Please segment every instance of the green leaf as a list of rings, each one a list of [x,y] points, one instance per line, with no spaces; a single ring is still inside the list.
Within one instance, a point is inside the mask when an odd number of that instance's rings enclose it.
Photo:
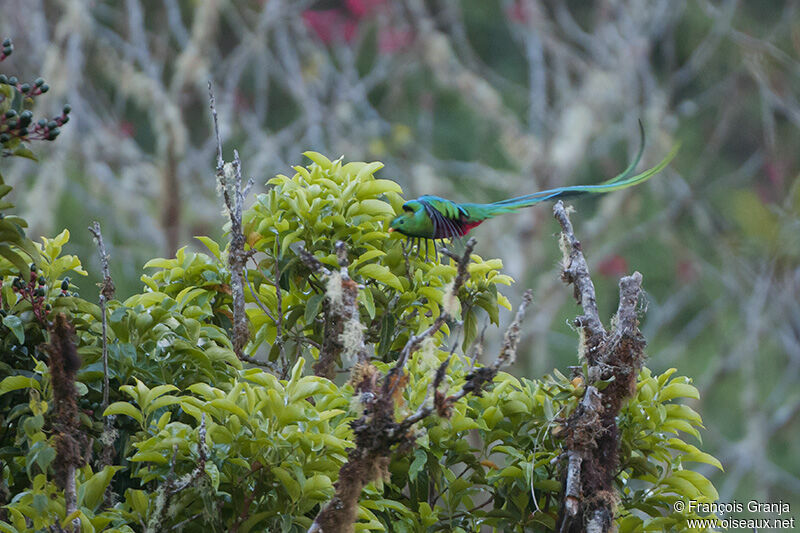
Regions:
[[[360,255],[350,266],[350,268],[354,268],[361,264],[381,256],[385,256],[387,254],[384,251],[375,249],[376,250],[370,250]]]
[[[263,529],[264,524],[260,524],[263,519],[274,515],[274,511],[270,510],[268,511],[264,511],[257,513],[253,513],[249,515],[247,519],[241,525],[238,530],[241,533],[248,533],[252,530],[254,526],[259,525]]]
[[[5,522],[0,521],[0,533],[19,533],[19,530],[15,527]]]
[[[305,376],[292,386],[287,387],[289,394],[289,402],[293,403],[299,400],[307,398],[318,392],[321,388],[321,384],[316,376]]]
[[[359,291],[358,296],[358,301],[363,304],[371,320],[375,318],[376,312],[374,300],[373,296],[372,291],[368,286],[363,290]]]
[[[0,255],[13,264],[18,270],[21,275],[29,274],[30,276],[29,262],[17,253],[11,249],[11,247],[6,244],[0,244]]]
[[[468,312],[463,315],[464,319],[463,331],[464,333],[464,339],[462,345],[462,350],[466,351],[472,344],[478,335],[478,320],[476,314],[472,308]]]
[[[308,299],[304,312],[304,322],[309,325],[313,324],[315,319],[319,313],[322,305],[323,300],[326,296],[323,294],[315,294]]]
[[[673,478],[679,478],[689,482],[709,501],[715,501],[719,499],[719,494],[711,482],[701,474],[697,472],[686,470],[681,470],[673,474]]]
[[[223,410],[238,416],[243,420],[247,420],[248,418],[247,412],[232,401],[224,398],[219,398],[210,401],[209,405]]]
[[[358,269],[358,272],[363,276],[374,279],[391,287],[399,291],[403,291],[403,287],[400,281],[386,266],[375,264],[367,264]]]
[[[422,449],[417,449],[414,454],[414,459],[409,468],[408,475],[411,482],[415,481],[419,472],[423,469],[427,462],[427,453]]]
[[[105,491],[117,471],[124,469],[122,466],[105,466],[101,472],[96,473],[87,481],[80,486],[78,493],[78,505],[89,508],[94,511],[102,503]]]
[[[33,378],[25,376],[9,376],[0,381],[0,395],[17,390],[28,388],[35,388],[39,391],[39,382]]]
[[[367,163],[362,166],[356,174],[355,181],[359,182],[363,182],[368,176],[371,176],[377,171],[384,167],[383,163],[379,162],[370,162],[372,163]],[[376,180],[369,180],[372,181],[378,181]]]
[[[41,441],[35,442],[28,453],[27,462],[27,467],[28,477],[31,477],[31,467],[35,464],[39,465],[42,472],[47,472],[47,468],[53,461],[56,457],[56,450],[53,448],[47,445],[47,441],[39,440]]]
[[[120,401],[110,404],[103,413],[104,416],[124,414],[133,418],[143,425],[144,418],[142,412],[133,405],[127,402]]]
[[[306,480],[302,488],[303,496],[306,498],[321,500],[327,500],[330,492],[332,492],[332,483],[330,478],[323,474],[316,474]]]
[[[301,494],[301,489],[299,484],[287,470],[281,467],[272,467],[270,470],[273,475],[279,480],[282,486],[287,492],[293,501],[298,500]]]
[[[13,152],[13,155],[30,159],[34,161],[38,161],[38,159],[34,153],[26,146],[24,144],[20,144]]]
[[[211,481],[212,486],[215,491],[219,489],[220,477],[219,470],[215,463],[210,461],[206,461],[205,466],[205,472],[209,477]]]
[[[195,236],[196,239],[203,243],[216,258],[221,261],[221,256],[220,245],[210,238],[206,236]]]
[[[356,196],[360,201],[369,198],[376,198],[382,194],[393,192],[398,194],[402,194],[402,189],[399,184],[391,180],[379,179],[375,179],[360,183],[356,191]]]
[[[724,469],[720,461],[716,458],[708,453],[698,450],[684,454],[681,458],[684,461],[705,463],[717,467],[719,470],[724,471]]]
[[[24,343],[25,335],[23,326],[22,321],[19,316],[13,315],[9,315],[3,318],[3,325],[9,328],[14,334],[18,340],[20,344]]]
[[[330,169],[332,165],[331,161],[326,157],[318,152],[312,151],[302,152],[304,156],[311,160],[325,170]]]
[[[132,462],[153,462],[159,464],[164,464],[168,463],[168,459],[159,452],[153,451],[147,451],[143,452],[139,452],[132,456],[129,460]]]
[[[163,407],[180,403],[180,398],[176,396],[172,395],[166,395],[158,398],[154,401],[147,404],[144,410],[146,415],[149,415],[153,412]]]
[[[366,199],[354,204],[347,210],[346,215],[348,218],[360,215],[369,215],[375,217],[395,217],[395,212],[391,205],[381,200],[373,199]]]
[[[142,401],[142,406],[146,408],[153,400],[169,392],[176,391],[180,390],[176,386],[169,384],[163,384],[155,387],[146,392]]]
[[[660,390],[658,394],[658,398],[662,403],[675,398],[686,397],[696,399],[700,398],[699,392],[694,386],[687,383],[678,383],[674,381]]]
[[[711,455],[700,450],[695,446],[685,442],[677,438],[669,438],[666,445],[670,448],[684,452],[680,457],[684,461],[699,462],[712,465],[723,471],[724,471],[723,467],[719,460]]]

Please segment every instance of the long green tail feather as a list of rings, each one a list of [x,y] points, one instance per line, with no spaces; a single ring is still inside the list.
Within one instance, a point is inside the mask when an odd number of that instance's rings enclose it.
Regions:
[[[640,135],[640,146],[636,156],[627,168],[620,174],[600,184],[611,184],[625,179],[632,174],[642,157],[645,145],[645,132],[643,124],[641,120],[638,120]]]
[[[634,161],[625,171],[611,179],[596,185],[583,185],[563,187],[539,192],[489,204],[493,207],[514,209],[525,207],[541,202],[558,198],[586,194],[599,194],[619,190],[639,184],[647,180],[665,168],[676,155],[680,147],[680,143],[677,143],[667,156],[657,165],[639,174],[628,177],[632,170],[641,158],[643,145]]]

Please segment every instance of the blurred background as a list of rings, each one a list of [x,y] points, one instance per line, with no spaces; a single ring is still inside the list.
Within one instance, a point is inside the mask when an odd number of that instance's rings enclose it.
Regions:
[[[790,501],[795,515],[800,507],[800,190],[800,5],[797,1],[559,0],[204,0],[2,0],[0,37],[12,37],[17,50],[1,67],[26,79],[43,75],[51,87],[38,112],[51,115],[70,102],[73,118],[56,143],[35,146],[41,162],[3,161],[4,173],[33,237],[72,230],[70,253],[78,254],[95,277],[76,281],[87,298],[97,290],[98,256],[86,228],[93,219],[102,222],[120,300],[139,289],[143,262],[154,256],[170,256],[198,234],[221,238],[223,219],[214,179],[215,144],[208,106],[208,80],[214,84],[226,159],[236,147],[259,193],[272,175],[290,172],[308,148],[348,160],[379,160],[387,164],[378,176],[399,181],[409,199],[427,192],[460,201],[490,202],[555,186],[603,181],[621,171],[638,150],[638,119],[644,122],[648,143],[641,169],[656,163],[679,140],[683,147],[670,168],[645,185],[597,199],[575,201],[574,222],[592,270],[604,318],[617,308],[617,278],[636,269],[642,273],[647,294],[642,329],[648,341],[649,366],[658,373],[674,365],[701,389],[705,449],[721,459],[727,471],[702,470],[718,487],[722,501]],[[504,291],[516,306],[525,287],[535,290],[515,373],[533,378],[575,363],[577,336],[568,323],[580,311],[558,277],[557,226],[547,205],[492,221],[473,231],[481,257],[500,257],[517,284]],[[489,328],[487,345],[497,347],[499,333]]]

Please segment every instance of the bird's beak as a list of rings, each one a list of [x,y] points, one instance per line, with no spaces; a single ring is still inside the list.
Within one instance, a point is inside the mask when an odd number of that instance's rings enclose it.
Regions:
[[[388,233],[391,233],[395,231],[395,229],[390,227],[388,230]]]

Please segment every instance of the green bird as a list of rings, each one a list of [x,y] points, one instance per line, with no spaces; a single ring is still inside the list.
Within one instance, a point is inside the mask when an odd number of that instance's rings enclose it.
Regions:
[[[611,179],[596,185],[581,185],[561,187],[487,204],[473,203],[457,203],[437,196],[427,195],[405,202],[402,207],[403,212],[391,221],[389,232],[397,232],[407,237],[413,247],[415,240],[419,250],[420,240],[425,240],[426,254],[429,240],[437,240],[458,238],[467,234],[470,230],[493,217],[537,204],[544,201],[587,194],[599,194],[624,189],[644,182],[665,168],[677,153],[679,145],[675,146],[659,164],[639,174],[631,175],[641,158],[644,147],[644,132],[640,122],[641,145],[637,155],[633,162],[620,174]]]

